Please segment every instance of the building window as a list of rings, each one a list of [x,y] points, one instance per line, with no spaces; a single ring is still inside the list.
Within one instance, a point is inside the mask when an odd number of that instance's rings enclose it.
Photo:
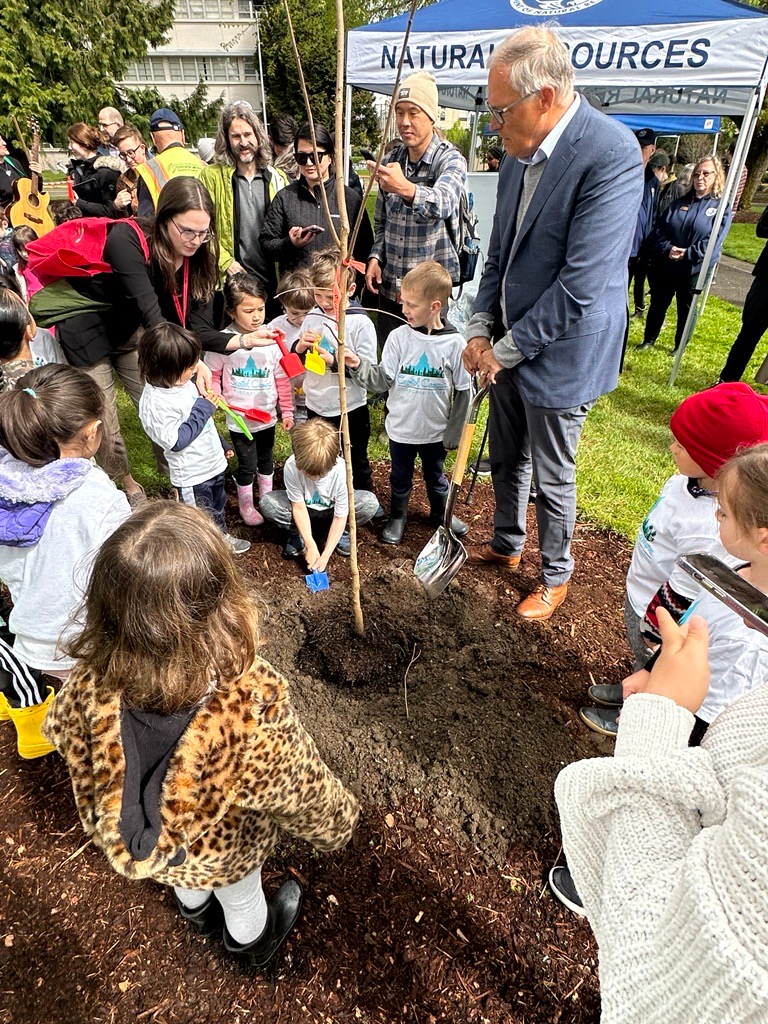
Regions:
[[[252,0],[177,0],[175,14],[177,20],[202,20],[225,21],[248,19],[254,18],[253,4]]]
[[[244,57],[244,80],[247,82],[253,82],[258,80],[258,75],[256,65],[256,61],[254,57]]]

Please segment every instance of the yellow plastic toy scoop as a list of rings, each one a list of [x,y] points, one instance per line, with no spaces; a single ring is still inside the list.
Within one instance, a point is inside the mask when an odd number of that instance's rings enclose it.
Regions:
[[[307,350],[305,358],[305,369],[321,376],[326,373],[326,363],[319,354],[318,344],[316,343],[311,350]]]

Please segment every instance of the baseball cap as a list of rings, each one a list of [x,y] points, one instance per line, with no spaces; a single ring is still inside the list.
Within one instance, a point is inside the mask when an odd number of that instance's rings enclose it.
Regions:
[[[183,131],[183,126],[177,114],[172,110],[168,108],[160,108],[152,113],[150,120],[150,131],[169,130]]]
[[[650,128],[643,128],[634,132],[634,134],[641,146],[655,145],[655,132]]]

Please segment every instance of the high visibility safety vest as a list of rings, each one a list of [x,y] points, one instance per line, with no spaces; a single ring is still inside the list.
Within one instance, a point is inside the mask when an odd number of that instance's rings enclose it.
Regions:
[[[198,156],[181,146],[174,145],[163,152],[150,158],[144,163],[135,168],[147,186],[153,202],[156,208],[160,192],[164,185],[173,177],[182,176],[200,177],[205,166]]]

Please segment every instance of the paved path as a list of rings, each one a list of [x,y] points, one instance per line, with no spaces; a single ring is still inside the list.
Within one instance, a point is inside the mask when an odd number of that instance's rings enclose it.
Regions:
[[[753,265],[749,263],[723,255],[717,270],[716,280],[711,289],[712,294],[743,309],[744,300],[753,280],[751,276]]]

